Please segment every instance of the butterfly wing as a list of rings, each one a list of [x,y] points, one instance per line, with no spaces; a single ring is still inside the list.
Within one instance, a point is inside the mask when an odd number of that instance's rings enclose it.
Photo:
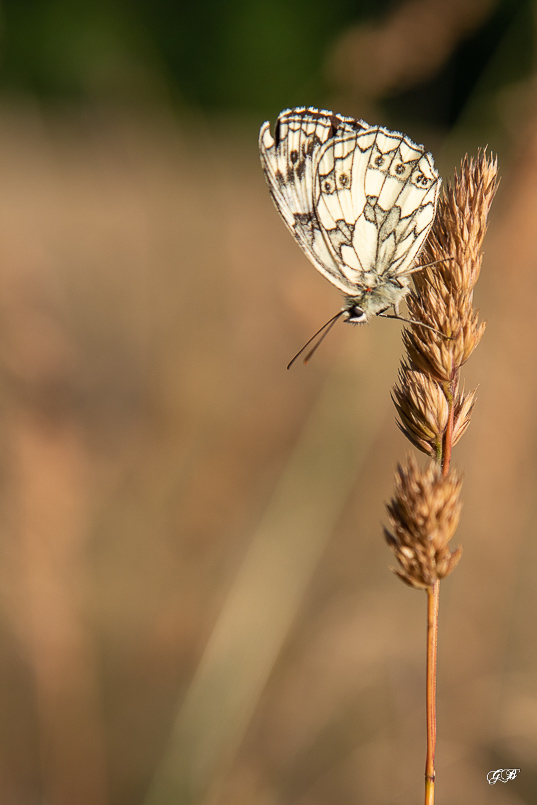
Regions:
[[[385,279],[405,277],[411,269],[432,225],[441,181],[433,163],[432,156],[404,135],[378,127],[371,127],[353,132],[343,132],[328,140],[317,150],[314,163],[314,203],[315,215],[329,251],[349,284],[359,287],[364,284],[364,274],[371,272]]]
[[[261,128],[259,142],[261,161],[272,198],[285,223],[305,253],[319,271],[341,290],[346,293],[352,292],[353,288],[342,269],[341,256],[332,248],[320,226],[314,204],[315,173],[314,166],[318,161],[318,151],[335,138],[349,137],[354,138],[357,132],[367,129],[367,124],[360,121],[311,108],[297,108],[282,112],[277,119],[274,138],[270,132],[270,125],[267,121]]]

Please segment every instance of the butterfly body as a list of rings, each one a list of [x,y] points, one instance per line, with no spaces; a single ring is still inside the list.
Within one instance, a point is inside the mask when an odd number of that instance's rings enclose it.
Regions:
[[[397,315],[399,304],[409,290],[410,276],[433,221],[441,181],[430,154],[403,134],[327,111],[301,107],[284,111],[279,116],[272,137],[268,121],[261,128],[259,142],[262,165],[273,201],[288,228],[318,271],[343,292],[345,299],[344,316],[350,323],[362,323],[392,307]]]

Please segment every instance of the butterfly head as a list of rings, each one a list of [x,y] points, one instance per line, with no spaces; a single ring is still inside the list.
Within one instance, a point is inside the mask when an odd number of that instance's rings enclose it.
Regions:
[[[408,291],[408,278],[402,277],[384,277],[372,272],[370,277],[366,275],[368,279],[356,295],[345,297],[346,321],[354,324],[367,322],[370,318],[383,312],[390,307],[396,308]]]
[[[353,324],[359,324],[367,322],[367,316],[364,310],[356,303],[349,299],[344,309],[346,314],[345,322],[346,321]]]

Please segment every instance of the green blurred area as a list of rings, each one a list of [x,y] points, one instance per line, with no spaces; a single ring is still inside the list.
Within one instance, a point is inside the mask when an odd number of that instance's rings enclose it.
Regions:
[[[5,93],[30,93],[42,99],[82,100],[92,99],[135,102],[164,99],[183,108],[271,114],[285,107],[306,103],[321,105],[329,92],[338,89],[324,67],[338,36],[353,24],[378,21],[403,4],[386,0],[338,0],[328,3],[317,0],[213,0],[201,3],[137,0],[130,2],[100,0],[90,3],[65,0],[6,0],[1,4],[0,89]],[[533,60],[533,4],[527,0],[504,0],[494,4],[479,28],[465,36],[440,72],[424,84],[396,94],[387,101],[416,109],[419,115],[451,126],[486,71],[509,27],[517,26],[516,47],[493,77],[494,89],[527,74]]]
[[[35,92],[40,96],[78,98],[93,94],[158,93],[164,87],[184,103],[195,107],[253,109],[284,104],[308,93],[318,98],[323,80],[320,68],[322,58],[335,34],[351,22],[382,13],[389,2],[337,0],[328,4],[315,0],[243,0],[194,3],[138,0],[130,3],[100,0],[90,3],[61,0],[33,0],[21,3],[13,0],[2,3],[3,28],[1,81],[4,88]]]

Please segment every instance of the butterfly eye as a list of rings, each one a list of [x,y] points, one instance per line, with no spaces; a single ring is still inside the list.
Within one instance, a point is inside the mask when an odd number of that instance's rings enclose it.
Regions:
[[[339,184],[343,187],[348,187],[349,185],[349,176],[345,173],[341,173],[338,178]]]
[[[335,184],[334,179],[326,177],[322,182],[322,188],[324,192],[330,194],[334,192],[335,188]]]
[[[298,153],[296,150],[292,150],[290,153],[290,160],[292,163],[296,163],[298,159]]]
[[[374,159],[374,165],[379,168],[383,166],[384,160],[384,158],[381,154]]]
[[[395,173],[400,176],[405,172],[405,167],[402,163],[398,163],[395,167]]]

